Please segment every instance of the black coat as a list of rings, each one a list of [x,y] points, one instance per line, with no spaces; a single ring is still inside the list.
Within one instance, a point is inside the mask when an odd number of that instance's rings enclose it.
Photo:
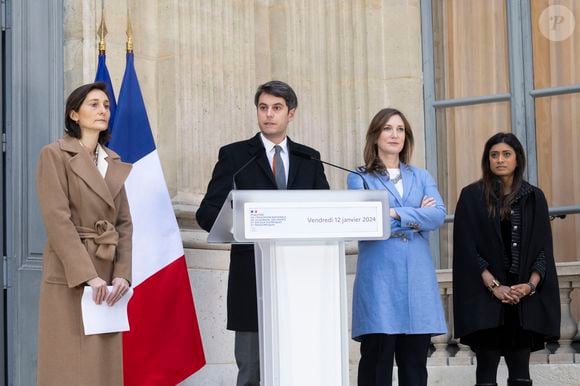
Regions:
[[[277,189],[275,180],[259,133],[251,139],[226,145],[220,149],[217,163],[214,168],[211,180],[208,185],[207,192],[196,214],[199,225],[206,231],[210,230],[228,194],[232,188],[232,182],[233,174],[253,156],[259,156],[236,176],[236,188],[249,190],[256,189],[273,190]],[[227,329],[237,331],[258,331],[258,322],[254,252],[254,246],[246,244],[233,244],[231,249],[227,299]],[[293,150],[319,158],[319,154],[316,150],[294,142],[288,138],[289,165],[287,189],[330,189],[322,165],[318,162],[294,155]]]
[[[503,319],[503,304],[489,293],[482,281],[478,255],[489,262],[488,269],[500,283],[506,283],[506,277],[503,256],[504,250],[501,232],[499,215],[490,218],[486,207],[482,182],[476,182],[464,188],[461,193],[455,213],[453,243],[453,292],[455,337],[460,338],[477,331],[501,326]],[[537,256],[544,250],[546,262],[545,276],[540,282],[534,295],[524,297],[518,305],[519,318],[523,329],[542,335],[545,339],[558,337],[560,332],[560,305],[558,281],[553,254],[552,237],[547,203],[543,193],[539,188],[531,186],[532,191],[521,198],[517,205],[521,205],[521,246],[518,283],[527,283]]]

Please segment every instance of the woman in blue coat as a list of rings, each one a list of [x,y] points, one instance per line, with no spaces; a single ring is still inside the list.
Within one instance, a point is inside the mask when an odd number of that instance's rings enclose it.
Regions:
[[[441,300],[429,246],[429,232],[436,229],[443,224],[446,210],[434,180],[426,170],[409,165],[414,143],[412,130],[405,116],[397,109],[385,108],[377,113],[369,125],[364,152],[365,165],[359,169],[371,189],[384,190],[389,197],[391,229],[390,239],[358,242],[359,252],[353,297],[352,338],[360,342],[361,357],[358,372],[358,386],[383,386],[392,384],[393,359],[397,361],[399,385],[427,386],[427,372],[426,365],[431,336],[446,333],[447,329]],[[350,174],[347,181],[349,189],[362,189],[362,179],[354,174]]]

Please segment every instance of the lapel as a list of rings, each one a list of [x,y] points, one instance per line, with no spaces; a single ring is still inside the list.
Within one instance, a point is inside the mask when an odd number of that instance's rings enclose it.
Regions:
[[[415,178],[415,174],[413,172],[411,167],[401,162],[400,165],[400,170],[402,174],[403,190],[403,195],[402,202],[406,202],[413,188],[416,183]]]
[[[503,245],[503,238],[501,232],[501,227],[499,211],[499,203],[496,203],[496,213],[493,217],[488,220],[492,222],[492,226],[495,232],[495,234],[501,244]],[[484,207],[485,213],[487,213],[487,205],[486,207],[485,199],[482,200]],[[483,186],[482,189],[482,197],[484,197],[483,194]]]
[[[112,195],[107,185],[90,158],[88,152],[83,149],[78,139],[70,136],[66,136],[58,141],[61,149],[64,151],[75,154],[69,159],[69,164],[73,172],[81,179],[100,197],[110,206],[114,208],[115,207]]]
[[[248,149],[250,157],[252,157],[257,154],[258,154],[256,161],[257,163],[271,183],[276,187],[276,182],[267,156],[264,148],[263,143],[260,137],[260,133],[258,133],[248,141]]]
[[[371,173],[376,180],[376,188],[380,190],[384,188],[388,191],[395,200],[399,206],[403,206],[402,198],[399,193],[394,184],[389,180],[388,181],[386,176],[376,172]]]
[[[287,146],[289,154],[289,164],[288,179],[287,188],[292,186],[301,162],[306,161],[302,158],[294,155],[293,151],[297,145],[287,137]],[[316,160],[311,162],[317,162]]]
[[[108,165],[107,172],[104,179],[110,193],[113,198],[117,196],[117,195],[123,187],[126,180],[129,175],[133,165],[126,163],[120,161],[120,156],[113,151],[103,146],[107,155],[107,159]]]
[[[495,234],[501,244],[503,245],[503,238],[501,232],[501,227],[500,218],[499,214],[495,213],[497,214],[490,220],[493,222],[493,227],[495,231]]]

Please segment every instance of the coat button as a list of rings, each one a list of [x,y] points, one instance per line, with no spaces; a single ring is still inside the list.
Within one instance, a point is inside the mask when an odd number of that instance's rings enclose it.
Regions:
[[[512,245],[514,247],[518,246],[516,245],[518,244],[514,242]]]
[[[512,227],[514,228],[512,229],[517,230],[518,228],[518,226],[516,225]]]

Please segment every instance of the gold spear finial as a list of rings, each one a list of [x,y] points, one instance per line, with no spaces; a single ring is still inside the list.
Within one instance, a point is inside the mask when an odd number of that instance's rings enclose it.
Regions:
[[[133,43],[132,39],[133,35],[132,27],[130,17],[130,12],[128,8],[127,10],[127,28],[126,32],[127,36],[126,48],[127,52],[133,52]]]
[[[105,54],[106,48],[105,36],[107,35],[108,31],[106,27],[104,11],[104,0],[102,0],[101,3],[102,9],[101,20],[97,33],[99,40],[98,46],[99,54]]]

